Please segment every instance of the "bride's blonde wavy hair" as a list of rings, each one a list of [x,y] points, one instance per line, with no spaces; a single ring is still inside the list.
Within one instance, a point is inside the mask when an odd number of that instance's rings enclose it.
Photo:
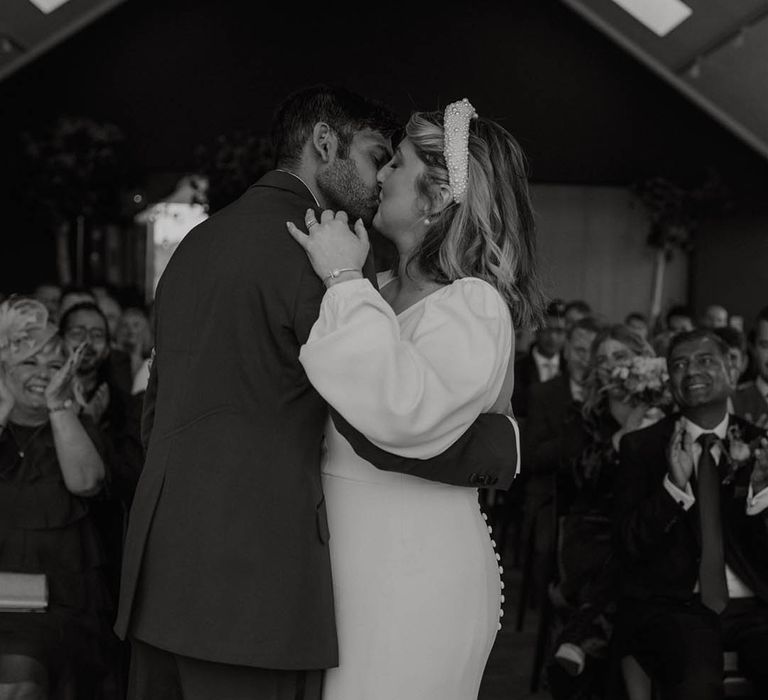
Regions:
[[[421,243],[409,256],[408,265],[416,264],[423,274],[446,284],[465,277],[475,277],[485,280],[498,290],[510,308],[514,324],[518,327],[535,327],[541,322],[544,298],[536,270],[536,237],[533,213],[528,188],[525,158],[518,144],[508,132],[495,122],[481,118],[472,120],[469,133],[468,186],[462,202],[443,207],[439,186],[450,184],[443,151],[444,147],[443,113],[417,113],[412,115],[404,131],[427,170],[417,181],[417,189],[429,220],[428,228]]]

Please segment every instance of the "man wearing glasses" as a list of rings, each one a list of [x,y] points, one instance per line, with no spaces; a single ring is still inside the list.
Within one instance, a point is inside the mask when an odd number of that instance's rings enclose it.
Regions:
[[[132,499],[143,461],[143,455],[139,435],[140,405],[135,405],[129,394],[125,392],[110,365],[111,340],[108,321],[102,310],[93,302],[81,302],[66,310],[60,320],[60,333],[71,351],[87,340],[87,344],[78,373],[75,394],[84,414],[88,416],[101,431],[108,446],[107,468],[110,498],[97,504],[95,516],[99,520],[107,551],[109,575],[113,591],[117,595],[122,547],[123,520]]]

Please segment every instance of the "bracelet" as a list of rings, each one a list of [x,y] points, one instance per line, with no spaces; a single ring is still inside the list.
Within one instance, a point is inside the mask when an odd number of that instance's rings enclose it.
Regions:
[[[324,284],[329,280],[335,279],[339,277],[342,273],[347,272],[357,272],[362,274],[361,270],[357,268],[341,268],[333,270],[322,280]]]
[[[74,402],[70,399],[66,399],[65,401],[57,405],[52,407],[48,407],[49,414],[66,410],[70,409]]]

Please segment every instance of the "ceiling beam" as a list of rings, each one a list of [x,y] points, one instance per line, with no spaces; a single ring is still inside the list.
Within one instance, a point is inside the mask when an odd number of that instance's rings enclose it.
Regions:
[[[100,17],[126,1],[124,0],[102,0],[85,10],[75,18],[50,32],[44,39],[30,46],[16,47],[20,49],[14,58],[0,67],[0,82],[10,75],[82,29]],[[16,43],[13,36],[7,37],[11,42]]]
[[[669,69],[652,55],[632,42],[614,26],[586,4],[585,0],[561,0],[568,6],[596,28],[615,42],[659,77],[671,85],[711,116],[718,121],[763,156],[768,158],[768,143],[747,128],[714,102],[688,84],[684,79]],[[752,23],[756,21],[753,16]]]

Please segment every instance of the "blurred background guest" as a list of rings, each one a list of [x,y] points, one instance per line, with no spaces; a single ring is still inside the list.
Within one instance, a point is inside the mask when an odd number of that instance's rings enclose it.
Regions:
[[[135,307],[129,307],[123,313],[118,326],[115,347],[129,355],[131,364],[132,381],[150,355],[153,343],[148,317],[142,309]]]
[[[57,322],[59,310],[62,294],[62,290],[59,285],[51,282],[43,282],[34,289],[32,296],[43,304],[48,311],[51,322]]]
[[[727,310],[721,305],[714,304],[707,307],[703,316],[701,326],[707,328],[713,329],[724,328],[729,325],[729,315]]]
[[[746,370],[749,362],[748,345],[746,336],[740,331],[728,326],[713,329],[716,335],[727,345],[728,349],[729,373],[734,387],[738,387],[742,382],[742,377]]]
[[[566,334],[565,303],[561,300],[555,300],[548,305],[543,324],[536,332],[534,340],[527,354],[515,361],[515,387],[512,400],[513,413],[519,417],[527,416],[530,392],[533,386],[553,379],[561,373],[562,359],[561,355],[565,342]]]
[[[592,315],[592,308],[586,301],[578,299],[580,300],[572,300],[565,305],[564,312],[566,327],[569,327],[577,321]]]
[[[94,289],[97,299],[97,304],[107,320],[110,336],[113,341],[116,337],[118,328],[123,312],[122,307],[116,299],[105,290],[100,293]]]
[[[550,381],[536,384],[531,388],[527,419],[522,435],[522,458],[527,468],[516,487],[524,490],[524,538],[534,538],[530,550],[533,560],[530,564],[534,590],[542,590],[542,585],[551,575],[550,566],[555,539],[557,514],[563,507],[563,501],[569,499],[572,491],[569,487],[573,460],[579,457],[585,445],[586,435],[583,424],[582,409],[584,398],[584,382],[589,363],[591,346],[600,326],[592,319],[587,317],[577,321],[568,329],[564,352],[564,367],[562,372]]]
[[[649,325],[647,317],[643,314],[638,312],[628,314],[623,324],[636,333],[644,340],[648,340],[649,330]]]
[[[96,300],[95,296],[90,289],[80,286],[68,286],[62,290],[58,312],[56,318],[61,318],[66,311],[73,306],[80,303],[87,302],[95,304]]]
[[[692,330],[694,328],[693,313],[687,306],[678,305],[670,308],[666,315],[666,329],[674,333]]]
[[[757,375],[754,381],[747,382],[738,387],[732,398],[734,413],[762,427],[768,427],[768,307],[764,307],[758,314],[752,334],[752,340],[751,347]]]

